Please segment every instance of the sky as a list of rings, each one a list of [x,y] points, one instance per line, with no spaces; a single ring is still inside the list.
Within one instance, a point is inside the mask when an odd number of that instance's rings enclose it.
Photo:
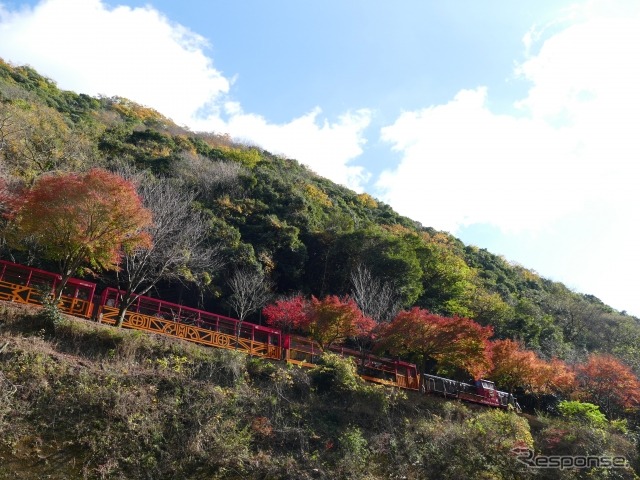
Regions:
[[[92,95],[122,96],[152,108],[195,131],[214,131],[300,161],[319,174],[360,192],[366,191],[404,215],[533,270],[576,291],[591,294],[619,310],[640,316],[640,250],[637,240],[640,218],[637,188],[640,153],[640,3],[636,0],[529,0],[386,1],[382,0],[121,0],[0,1],[0,57],[16,65],[30,65],[65,89]]]

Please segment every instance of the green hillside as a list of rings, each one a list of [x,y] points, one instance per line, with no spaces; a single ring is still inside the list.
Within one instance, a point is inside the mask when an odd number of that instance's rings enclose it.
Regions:
[[[489,478],[636,478],[639,386],[637,377],[624,384],[589,389],[606,376],[629,380],[625,365],[640,373],[640,320],[609,307],[592,295],[575,292],[524,267],[395,213],[391,207],[366,194],[359,194],[321,177],[293,159],[279,157],[252,145],[241,144],[220,133],[191,132],[150,109],[121,98],[100,98],[64,91],[29,67],[17,67],[0,61],[0,181],[14,191],[27,191],[49,172],[86,172],[98,166],[153,188],[174,192],[192,209],[172,236],[188,230],[211,255],[198,263],[195,248],[172,251],[174,262],[157,282],[144,278],[140,284],[152,296],[238,317],[231,281],[239,271],[259,275],[271,289],[272,299],[353,294],[355,274],[366,271],[376,286],[389,293],[391,308],[375,320],[385,326],[391,312],[418,307],[457,324],[493,334],[493,340],[518,340],[529,350],[517,352],[522,362],[542,360],[543,388],[533,393],[501,363],[503,388],[524,387],[519,393],[535,394],[530,407],[549,408],[532,416],[481,408],[363,383],[350,362],[329,355],[312,371],[254,359],[237,352],[220,351],[60,316],[56,310],[0,306],[0,478],[364,478]],[[510,450],[529,447],[539,455],[570,455],[624,456],[633,468],[609,469],[525,469]],[[18,247],[6,216],[1,217],[0,258],[53,271],[61,269],[36,242],[24,237]],[[588,379],[579,390],[545,388],[572,368]],[[93,276],[84,268],[73,272],[112,287],[123,281],[122,274],[102,270],[96,261]],[[260,307],[248,312],[247,321],[264,322]],[[543,394],[560,392],[565,402],[557,406],[560,396],[545,398]],[[507,352],[512,342],[496,342]],[[0,191],[0,211],[7,198]],[[601,365],[612,365],[611,371],[601,372]],[[202,229],[188,229],[202,220]]]
[[[592,351],[611,352],[634,367],[640,366],[640,353],[637,348],[640,331],[638,319],[612,309],[593,296],[575,292],[562,285],[482,249],[467,245],[447,233],[433,230],[394,212],[392,208],[368,195],[356,193],[319,176],[292,159],[275,156],[254,146],[237,144],[223,134],[190,132],[150,109],[121,98],[97,98],[58,89],[55,83],[28,67],[17,67],[1,62],[0,67],[0,159],[4,175],[30,184],[42,172],[84,170],[97,165],[111,169],[145,169],[157,176],[169,177],[181,190],[195,192],[197,207],[209,217],[208,242],[224,252],[224,267],[210,272],[214,280],[205,285],[160,283],[154,293],[222,312],[233,314],[227,303],[229,292],[226,280],[237,268],[248,268],[263,272],[274,282],[276,294],[300,292],[306,295],[348,294],[351,290],[351,273],[362,264],[377,278],[392,286],[403,307],[418,306],[439,314],[469,317],[484,325],[492,325],[497,338],[516,338],[545,357],[553,356],[570,360]],[[35,252],[18,252],[5,250],[1,256],[51,269]]]

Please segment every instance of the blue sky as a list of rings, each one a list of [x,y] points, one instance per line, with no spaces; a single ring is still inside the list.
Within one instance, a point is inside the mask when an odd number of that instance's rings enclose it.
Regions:
[[[159,0],[141,1],[57,0],[23,2],[0,0],[0,57],[15,64],[29,64],[56,81],[60,87],[89,94],[120,95],[152,107],[191,129],[220,132],[301,161],[322,175],[360,191],[366,191],[422,224],[449,231],[468,244],[478,245],[581,292],[593,294],[618,309],[640,316],[638,227],[637,166],[640,156],[640,3],[634,0],[588,1],[543,0],[516,2],[508,0],[408,1],[355,0],[191,1]]]

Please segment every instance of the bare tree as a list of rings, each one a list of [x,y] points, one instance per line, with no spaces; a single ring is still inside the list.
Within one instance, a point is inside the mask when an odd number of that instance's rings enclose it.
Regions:
[[[0,104],[0,154],[6,148],[8,140],[13,132],[13,124],[12,115],[7,109],[4,105]]]
[[[221,244],[217,243],[211,244],[207,242],[208,232],[208,223],[206,218],[192,207],[195,194],[183,191],[175,187],[166,179],[145,178],[138,176],[139,184],[139,193],[145,205],[153,213],[153,224],[147,230],[151,238],[151,244],[149,248],[125,252],[120,270],[117,274],[118,287],[126,292],[122,297],[117,326],[121,326],[126,312],[134,300],[136,294],[145,294],[161,280],[191,281],[205,283],[199,275],[210,279],[210,274],[220,269],[224,264]]]
[[[378,278],[374,277],[369,269],[360,263],[351,274],[352,292],[352,296],[361,311],[367,316],[373,319],[378,323],[389,322],[395,317],[400,310],[402,305],[400,298],[393,287],[389,282],[383,282]]]
[[[213,160],[200,155],[185,152],[181,154],[180,159],[173,167],[173,174],[197,190],[200,196],[209,201],[223,195],[235,196],[242,193],[242,176],[247,174],[247,168],[238,163],[229,161]]]
[[[247,316],[263,307],[270,299],[272,295],[271,291],[273,287],[271,281],[267,279],[263,273],[258,271],[246,269],[242,269],[236,271],[227,282],[232,292],[227,302],[235,312],[241,323],[245,320]]]

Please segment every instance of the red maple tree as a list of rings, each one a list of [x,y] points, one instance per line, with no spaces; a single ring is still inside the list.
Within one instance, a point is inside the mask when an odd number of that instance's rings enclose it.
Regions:
[[[426,365],[429,361],[437,361],[437,371],[443,373],[451,373],[455,370],[462,370],[479,379],[490,367],[490,360],[487,354],[487,343],[493,332],[492,327],[483,327],[470,319],[461,317],[444,317],[414,306],[411,310],[400,312],[393,321],[382,329],[377,340],[377,350],[401,356],[412,356]]]
[[[563,362],[557,359],[546,361],[538,357],[535,352],[525,349],[521,342],[505,339],[492,341],[489,348],[493,366],[493,368],[488,376],[501,387],[512,392],[517,386],[534,393],[557,393],[562,392],[567,393],[575,389],[575,376],[569,367]]]
[[[375,327],[376,323],[361,312],[354,300],[348,297],[328,296],[320,300],[312,296],[309,306],[308,314],[304,321],[302,327],[320,346],[324,350],[333,344],[343,341],[350,337],[357,337],[366,335]]]
[[[598,404],[608,416],[614,413],[620,413],[625,410],[640,408],[640,381],[630,368],[613,356],[604,354],[592,354],[585,363],[576,366],[576,374],[578,386],[578,395],[583,400]]]
[[[294,296],[277,300],[276,302],[263,308],[262,312],[268,325],[281,329],[286,332],[303,328],[308,316],[309,302],[300,294]]]
[[[322,299],[318,299],[312,296],[310,300],[305,299],[300,295],[286,299],[280,300],[264,308],[263,312],[269,325],[285,329],[294,329],[306,334],[316,341],[322,350],[326,350],[331,345],[342,342],[348,338],[361,338],[370,335],[376,325],[374,320],[364,315],[352,298],[348,297],[328,296]]]

